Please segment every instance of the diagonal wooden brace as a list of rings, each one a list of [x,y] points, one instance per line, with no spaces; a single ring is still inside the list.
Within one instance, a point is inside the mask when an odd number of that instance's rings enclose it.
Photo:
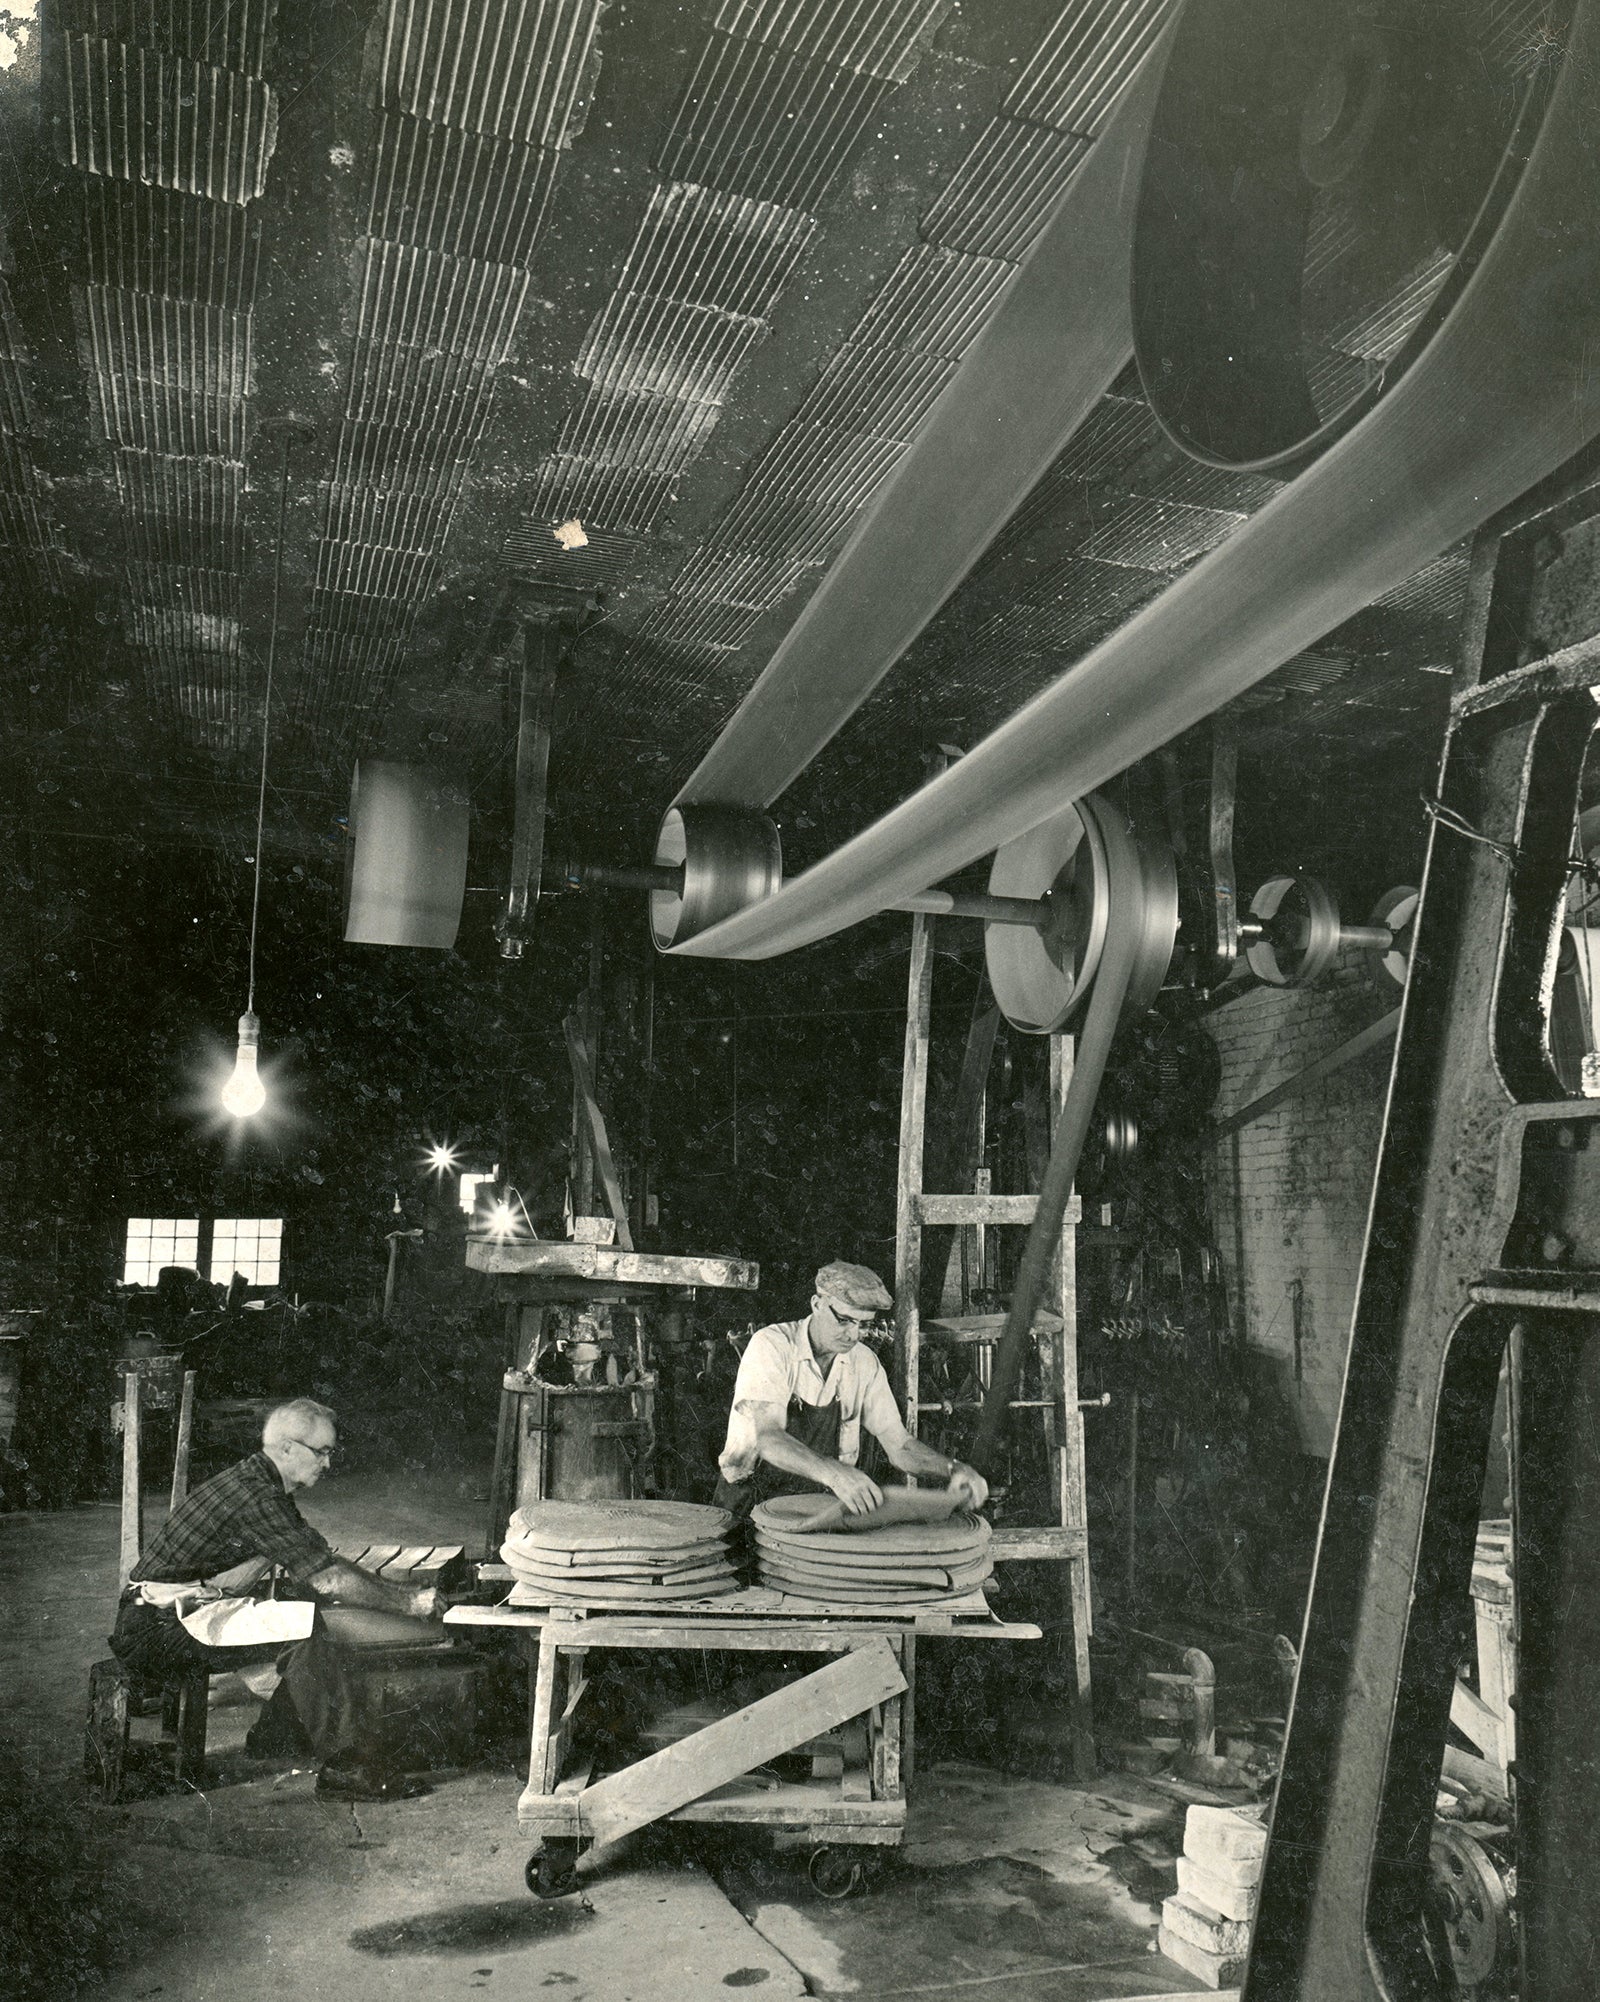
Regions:
[[[586,1788],[577,1800],[582,1834],[597,1844],[613,1841],[664,1816],[903,1692],[907,1683],[887,1639],[877,1639],[643,1760]]]

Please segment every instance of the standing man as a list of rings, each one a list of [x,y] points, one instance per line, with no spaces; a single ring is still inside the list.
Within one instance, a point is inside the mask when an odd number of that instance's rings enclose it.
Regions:
[[[741,1519],[769,1495],[818,1487],[833,1491],[850,1514],[864,1514],[882,1502],[882,1489],[857,1466],[863,1424],[899,1471],[951,1483],[964,1493],[968,1507],[979,1508],[988,1496],[987,1484],[979,1472],[912,1437],[903,1422],[882,1365],[865,1341],[894,1303],[880,1276],[865,1266],[835,1260],[817,1271],[809,1318],[763,1326],[752,1335],[740,1361],[715,1499]]]
[[[247,1741],[248,1750],[270,1753],[303,1732],[321,1762],[318,1790],[350,1798],[393,1798],[427,1789],[386,1767],[361,1705],[360,1656],[365,1649],[446,1644],[436,1619],[442,1605],[436,1591],[395,1587],[341,1559],[300,1513],[293,1496],[317,1484],[338,1447],[334,1413],[315,1400],[300,1398],[278,1405],[265,1419],[261,1449],[193,1490],[168,1518],[134,1566],[119,1606],[110,1647],[134,1677],[156,1681],[196,1663],[220,1670],[277,1658],[284,1678]],[[307,1599],[258,1596],[276,1566]]]

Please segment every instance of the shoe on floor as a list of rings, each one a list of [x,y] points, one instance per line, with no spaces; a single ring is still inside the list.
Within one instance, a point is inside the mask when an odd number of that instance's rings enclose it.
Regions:
[[[329,1763],[319,1771],[315,1790],[320,1797],[352,1801],[393,1801],[430,1795],[432,1788],[425,1778],[398,1769],[363,1763]]]

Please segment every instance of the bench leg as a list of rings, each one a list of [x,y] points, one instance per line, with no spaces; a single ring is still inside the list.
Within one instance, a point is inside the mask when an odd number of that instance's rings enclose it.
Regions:
[[[95,1663],[91,1668],[84,1745],[84,1775],[86,1786],[108,1805],[120,1797],[129,1727],[129,1681],[122,1664],[113,1658]]]
[[[162,1710],[163,1737],[171,1744],[174,1776],[179,1783],[199,1788],[203,1785],[209,1705],[209,1670],[203,1666],[196,1666],[169,1681],[163,1693]]]

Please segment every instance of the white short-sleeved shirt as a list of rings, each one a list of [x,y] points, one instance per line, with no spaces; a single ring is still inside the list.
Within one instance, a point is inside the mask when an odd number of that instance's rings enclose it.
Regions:
[[[883,1367],[870,1348],[861,1343],[833,1358],[825,1375],[811,1348],[807,1318],[764,1326],[753,1333],[740,1361],[724,1450],[718,1459],[721,1472],[730,1481],[749,1479],[757,1462],[757,1427],[748,1405],[773,1405],[786,1412],[791,1397],[817,1407],[837,1402],[840,1408],[839,1461],[854,1466],[859,1458],[861,1424],[887,1448],[895,1447],[908,1436]]]

